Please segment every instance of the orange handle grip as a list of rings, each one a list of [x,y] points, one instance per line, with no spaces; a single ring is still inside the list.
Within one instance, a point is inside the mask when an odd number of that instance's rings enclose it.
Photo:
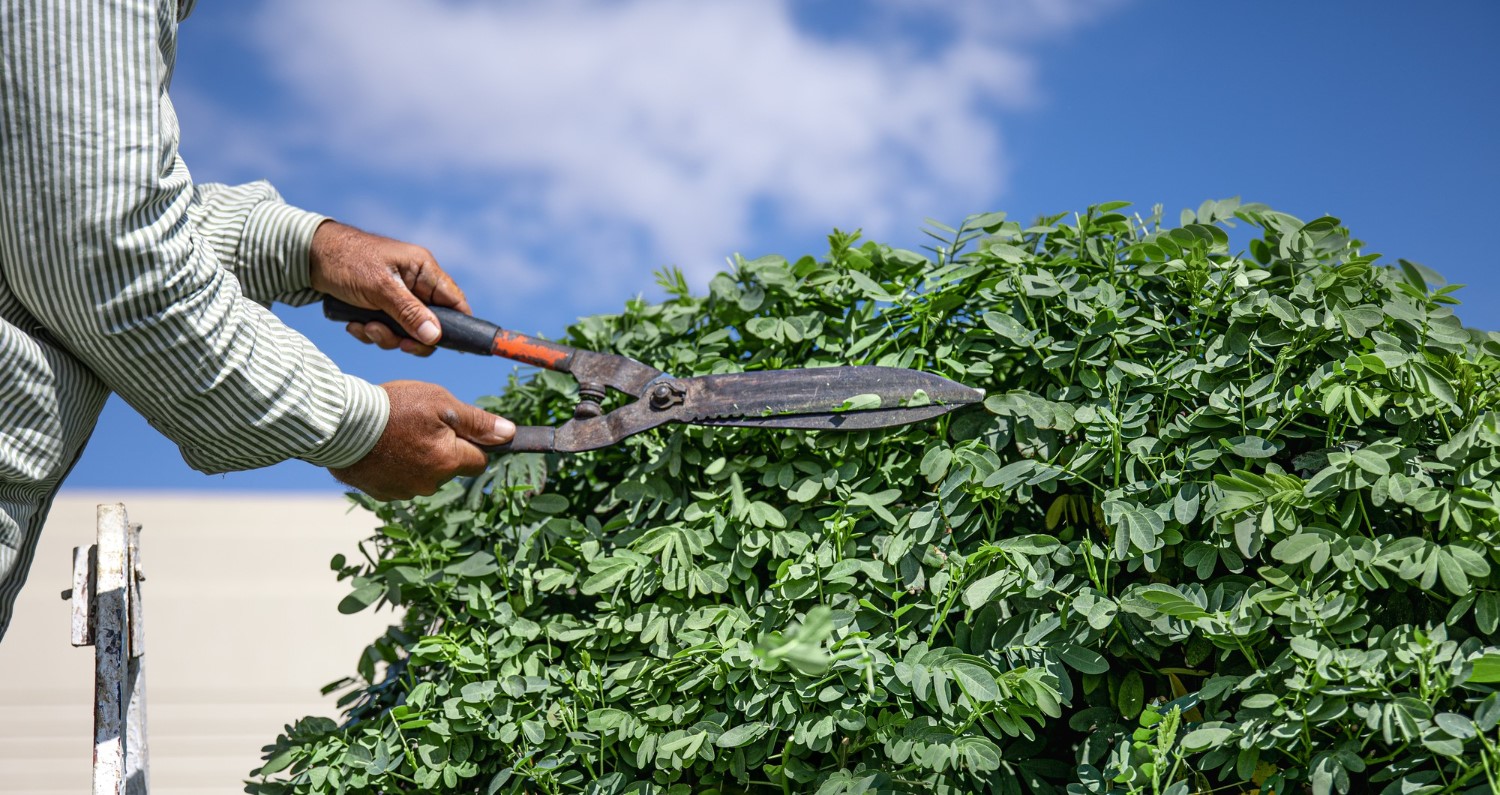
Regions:
[[[437,317],[443,334],[437,346],[464,352],[500,356],[547,369],[570,373],[574,348],[504,329],[486,320],[469,316],[447,307],[429,306]],[[382,311],[354,306],[329,296],[323,302],[325,316],[333,320],[348,322],[381,322],[397,336],[406,338],[410,336],[394,319]]]

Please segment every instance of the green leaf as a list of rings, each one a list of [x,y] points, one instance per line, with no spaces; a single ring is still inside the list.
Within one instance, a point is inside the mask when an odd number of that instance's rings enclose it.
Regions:
[[[1444,553],[1448,556],[1469,576],[1475,578],[1482,578],[1488,576],[1491,569],[1488,560],[1480,553],[1467,547],[1456,544],[1450,544],[1443,548]]]
[[[521,725],[523,734],[530,743],[535,746],[540,746],[546,741],[545,726],[541,721],[535,720],[524,720]]]
[[[1073,644],[1065,644],[1058,647],[1058,656],[1066,665],[1086,674],[1102,674],[1109,670],[1109,663],[1102,655],[1088,648]]]
[[[461,694],[464,701],[472,703],[488,703],[494,699],[498,690],[498,683],[492,679],[465,684],[461,689]]]
[[[259,776],[270,776],[288,768],[297,757],[298,747],[292,747],[280,751],[270,758],[257,770],[252,774]]]
[[[749,510],[749,504],[742,481],[736,471],[731,476],[730,502],[731,513],[734,517],[742,519],[748,518]]]
[[[585,580],[579,588],[580,592],[587,595],[599,594],[611,590],[649,562],[649,558],[631,550],[617,550],[614,556],[593,561],[588,565],[593,574]]]
[[[487,577],[499,570],[499,566],[494,556],[487,552],[480,551],[468,556],[458,562],[444,568],[444,572],[462,577]]]
[[[899,520],[886,506],[891,504],[897,500],[901,494],[900,490],[888,489],[874,494],[859,492],[850,495],[847,504],[869,508],[887,522],[893,525],[898,524]]]
[[[1466,681],[1474,683],[1487,683],[1500,682],[1500,653],[1494,652],[1489,652],[1470,661],[1472,672]]]
[[[1100,600],[1093,603],[1088,613],[1088,622],[1091,627],[1097,630],[1103,630],[1112,625],[1119,609],[1115,602],[1108,600]]]
[[[1119,536],[1116,549],[1121,549],[1121,543],[1127,543],[1131,547],[1143,552],[1150,552],[1162,547],[1161,537],[1164,530],[1164,524],[1160,516],[1154,511],[1128,501],[1108,500],[1103,503],[1103,510],[1107,521],[1114,526]]]
[[[513,776],[513,768],[507,767],[497,772],[491,779],[486,787],[486,795],[497,795]]]
[[[1279,700],[1276,695],[1269,693],[1257,693],[1247,697],[1240,703],[1244,708],[1253,709],[1263,709],[1271,707],[1277,704]]]
[[[1378,308],[1370,307],[1361,307],[1341,311],[1340,318],[1346,331],[1352,337],[1359,338],[1367,335],[1371,329],[1379,328],[1384,322],[1385,316]]]
[[[1314,555],[1318,551],[1328,549],[1327,541],[1318,535],[1306,533],[1299,533],[1277,543],[1271,550],[1271,555],[1278,560],[1291,564],[1299,563]]]
[[[1179,524],[1186,525],[1193,521],[1198,515],[1201,504],[1201,488],[1197,483],[1192,484],[1184,484],[1174,497],[1172,516]]]
[[[1248,459],[1259,459],[1268,458],[1276,454],[1278,450],[1277,446],[1271,442],[1259,436],[1245,435],[1221,440],[1221,445],[1228,451],[1240,457]]]
[[[537,587],[540,591],[550,592],[573,586],[576,581],[576,573],[556,568],[548,568],[537,571],[535,575]]]
[[[999,700],[1001,693],[992,674],[979,665],[961,662],[955,664],[949,669],[965,694],[977,703],[985,704]]]
[[[1013,344],[1023,346],[1030,346],[1037,336],[1037,331],[1028,328],[1011,316],[995,312],[988,312],[983,317],[984,322],[988,327]]]
[[[936,483],[945,477],[953,459],[953,454],[950,448],[940,446],[930,447],[924,455],[919,466],[919,471],[925,480],[930,484]]]
[[[1003,759],[999,748],[993,742],[986,738],[978,736],[961,737],[955,745],[961,755],[964,765],[970,770],[982,773],[991,773],[997,771],[1001,768]]]
[[[1014,579],[1013,575],[1006,571],[998,571],[982,578],[972,583],[965,589],[963,598],[965,603],[971,610],[980,608],[991,601],[992,597]]]
[[[1155,584],[1140,588],[1131,593],[1132,598],[1147,603],[1163,614],[1185,620],[1193,620],[1207,617],[1211,615],[1196,603],[1186,597],[1176,589],[1168,585]]]
[[[857,292],[864,297],[878,301],[892,301],[896,296],[865,274],[855,270],[850,270],[845,273]]]
[[[1474,721],[1479,732],[1488,732],[1500,725],[1500,692],[1491,693],[1484,698],[1474,712]]]
[[[1013,490],[1038,472],[1040,468],[1037,462],[1027,459],[1023,459],[1008,464],[992,473],[983,481],[984,487],[989,488],[999,487],[1006,490]]]
[[[1494,635],[1497,629],[1500,629],[1500,593],[1492,591],[1482,591],[1477,594],[1474,611],[1475,619],[1480,631],[1488,635]]]
[[[1053,429],[1065,432],[1071,431],[1076,425],[1074,410],[1070,404],[1048,400],[1037,395],[1023,390],[991,395],[985,399],[984,406],[990,412],[998,415],[1030,420],[1040,429]]]
[[[1464,756],[1464,743],[1460,740],[1433,733],[1427,733],[1422,736],[1421,741],[1422,746],[1440,756],[1445,756],[1453,758],[1460,758]]]
[[[783,321],[777,318],[767,317],[755,317],[747,321],[745,328],[752,336],[774,341],[781,341],[785,338]]]
[[[868,393],[852,396],[833,409],[835,412],[858,411],[878,409],[882,404],[882,398],[877,394]]]
[[[1027,258],[1027,252],[1015,246],[998,242],[992,242],[987,247],[987,252],[1004,262],[1015,264],[1024,262]]]
[[[751,522],[755,527],[764,527],[783,528],[787,527],[787,520],[782,512],[768,503],[760,501],[754,501],[749,504],[748,514]]]
[[[767,723],[757,721],[736,726],[720,735],[716,742],[717,747],[729,749],[741,747],[749,744],[762,737],[771,729]]]
[[[805,478],[787,492],[787,496],[795,502],[808,502],[817,497],[822,490],[821,482],[813,478]]]
[[[560,514],[568,510],[569,504],[567,498],[561,495],[552,493],[544,493],[534,496],[530,501],[527,507],[538,512],[551,515]]]
[[[1384,457],[1368,449],[1359,449],[1351,453],[1352,460],[1359,468],[1378,476],[1390,474],[1390,465]]]
[[[1462,596],[1468,594],[1470,590],[1470,584],[1463,568],[1452,554],[1446,549],[1437,551],[1434,557],[1440,579],[1449,592],[1457,596]]]
[[[1474,723],[1470,718],[1449,712],[1435,714],[1434,721],[1437,726],[1452,737],[1462,740],[1470,739],[1477,734]]]
[[[1194,729],[1183,736],[1180,742],[1183,750],[1193,753],[1197,753],[1214,749],[1224,744],[1233,734],[1232,729],[1220,727]]]
[[[999,539],[992,544],[992,548],[1023,555],[1045,555],[1058,548],[1060,544],[1056,539],[1046,535],[1038,534],[1019,535]]]
[[[386,589],[383,584],[376,582],[369,582],[357,586],[355,590],[341,600],[338,606],[338,611],[343,614],[353,614],[362,611],[382,596]]]

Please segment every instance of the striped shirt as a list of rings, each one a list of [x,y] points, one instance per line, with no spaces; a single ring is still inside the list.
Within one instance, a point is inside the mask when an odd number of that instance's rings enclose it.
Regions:
[[[270,184],[195,185],[178,153],[178,125],[168,94],[179,20],[192,5],[165,0],[0,0],[0,638],[4,633],[52,498],[86,443],[108,394],[115,392],[179,446],[188,464],[206,473],[248,469],[297,458],[325,467],[344,467],[364,457],[383,431],[389,408],[384,391],[347,374],[265,308],[274,300],[298,305],[316,299],[308,275],[311,237],[324,218],[286,205]]]

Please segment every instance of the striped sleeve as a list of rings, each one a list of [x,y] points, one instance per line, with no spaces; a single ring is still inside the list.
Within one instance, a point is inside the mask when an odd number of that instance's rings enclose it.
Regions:
[[[202,237],[212,246],[221,264],[237,276],[245,296],[265,306],[277,302],[298,306],[316,301],[320,295],[310,287],[309,256],[313,234],[326,217],[285,204],[280,195],[268,182],[258,181],[238,186],[209,183],[196,184],[188,213]]]
[[[296,457],[324,466],[343,467],[361,459],[382,434],[390,406],[383,390],[343,373],[311,343],[250,298],[196,226],[193,184],[177,151],[177,127],[165,89],[171,73],[177,10],[175,0],[57,0],[0,6],[0,44],[6,51],[0,106],[0,145],[11,165],[0,184],[0,236],[7,251],[3,276],[18,300],[46,331],[180,447],[189,464],[207,473],[257,467]],[[286,214],[279,202],[259,203],[247,212],[246,224],[295,229],[293,234],[242,234],[240,256],[272,267],[250,281],[269,294],[294,284],[294,276],[275,270],[288,262],[297,226],[311,221]]]

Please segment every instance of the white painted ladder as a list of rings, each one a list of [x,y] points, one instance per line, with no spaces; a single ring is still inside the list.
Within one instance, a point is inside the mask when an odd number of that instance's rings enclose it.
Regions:
[[[148,788],[143,632],[140,584],[139,524],[130,524],[123,504],[98,505],[97,542],[86,550],[76,546],[73,551],[73,588],[62,595],[72,603],[72,645],[95,647],[95,687],[93,795],[146,795]]]

